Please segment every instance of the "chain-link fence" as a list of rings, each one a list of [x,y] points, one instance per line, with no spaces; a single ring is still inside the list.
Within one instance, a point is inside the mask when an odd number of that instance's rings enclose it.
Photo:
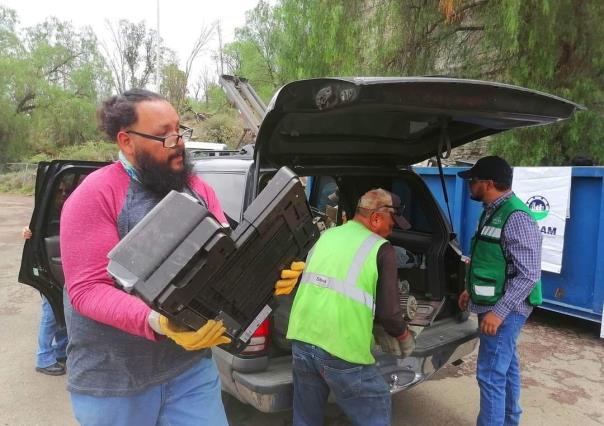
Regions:
[[[33,194],[35,183],[37,164],[33,163],[0,163],[0,191],[5,192],[11,192]]]

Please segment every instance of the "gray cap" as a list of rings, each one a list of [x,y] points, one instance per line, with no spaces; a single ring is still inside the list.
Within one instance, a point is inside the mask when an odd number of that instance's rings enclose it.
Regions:
[[[407,220],[402,214],[404,206],[401,205],[401,200],[397,195],[383,189],[379,188],[377,189],[372,189],[364,194],[359,201],[358,207],[369,210],[378,211],[390,212],[398,227],[405,230],[411,228],[411,224]]]

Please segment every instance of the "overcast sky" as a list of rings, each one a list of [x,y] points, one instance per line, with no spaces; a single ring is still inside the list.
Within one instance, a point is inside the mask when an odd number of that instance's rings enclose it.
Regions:
[[[110,41],[105,23],[107,19],[115,23],[121,18],[137,23],[144,19],[148,27],[157,28],[157,0],[39,0],[0,0],[0,4],[16,10],[20,23],[19,28],[31,26],[44,21],[48,16],[54,16],[61,20],[71,21],[75,27],[91,26],[99,38]],[[160,18],[160,34],[166,46],[174,50],[178,55],[182,68],[203,26],[208,25],[217,20],[221,22],[223,44],[232,40],[234,29],[244,24],[246,11],[252,9],[259,0],[159,0]],[[195,67],[198,71],[204,63],[215,69],[210,59],[210,50],[217,51],[219,38],[215,37],[198,62]],[[193,80],[197,77],[194,71]]]

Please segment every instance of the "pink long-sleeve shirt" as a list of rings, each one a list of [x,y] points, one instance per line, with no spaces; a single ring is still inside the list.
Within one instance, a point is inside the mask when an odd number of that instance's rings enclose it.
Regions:
[[[92,173],[77,188],[66,202],[62,212],[60,242],[63,267],[68,295],[74,310],[81,315],[131,334],[144,337],[150,340],[156,340],[156,335],[148,323],[147,318],[151,309],[138,298],[115,287],[112,279],[107,272],[108,259],[107,254],[133,226],[132,217],[141,212],[135,198],[127,195],[131,190],[131,180],[121,163],[117,162]],[[192,177],[188,186],[207,202],[208,209],[221,224],[229,226],[217,198],[211,187],[198,177]],[[142,209],[148,211],[154,205],[146,206]],[[140,203],[153,204],[148,199]]]

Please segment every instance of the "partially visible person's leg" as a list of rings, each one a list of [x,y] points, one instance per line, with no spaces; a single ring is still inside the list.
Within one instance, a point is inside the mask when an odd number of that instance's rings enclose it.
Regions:
[[[362,426],[389,426],[391,422],[391,397],[388,386],[379,372],[375,365],[360,365],[347,362],[334,357],[334,358],[325,362],[324,371],[324,377],[331,391],[335,395],[336,402],[345,413],[353,425]]]
[[[56,360],[64,363],[66,356],[66,349],[68,341],[66,327],[61,327],[57,324],[56,330],[55,334],[53,347]]]
[[[524,316],[511,312],[499,327],[495,336],[490,336],[480,333],[480,342],[477,363],[477,378],[480,389],[480,410],[477,420],[477,426],[495,426],[504,424],[506,409],[506,390],[508,373],[516,348],[516,341],[525,320]],[[480,314],[479,322],[484,315]]]
[[[203,358],[194,366],[177,377],[162,385],[162,403],[157,425],[172,426],[186,425],[211,426],[228,426],[226,415],[221,396],[221,385],[217,369],[214,362],[211,358]]]
[[[521,385],[521,379],[519,357],[516,345],[517,338],[526,320],[524,317],[520,316],[514,319],[517,323],[518,333],[514,343],[514,348],[507,376],[506,385],[505,416],[504,426],[519,426],[522,410],[519,403],[520,399]]]
[[[72,408],[76,419],[81,426],[122,426],[145,425],[157,425],[162,397],[161,385],[157,385],[137,395],[126,397],[100,397],[75,393],[70,394],[71,398]]]
[[[321,350],[314,346],[302,342],[292,341],[293,375],[294,394],[293,399],[293,426],[312,426],[324,424],[324,412],[329,392],[327,385],[321,376],[317,367],[317,350]]]
[[[42,295],[42,309],[38,337],[38,348],[36,358],[36,371],[51,375],[61,375],[65,373],[64,367],[57,363],[53,343],[57,330],[57,323],[51,306],[46,298]]]

